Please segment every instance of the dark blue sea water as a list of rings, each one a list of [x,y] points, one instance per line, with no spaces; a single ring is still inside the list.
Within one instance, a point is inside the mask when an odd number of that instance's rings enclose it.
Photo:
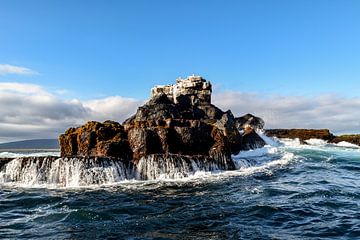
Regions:
[[[360,149],[337,146],[314,142],[307,146],[296,144],[292,142],[281,146],[271,146],[255,151],[244,153],[234,157],[238,164],[240,170],[214,173],[198,172],[194,176],[175,180],[165,179],[146,181],[131,180],[91,186],[59,186],[20,182],[2,182],[0,186],[0,238],[6,239],[21,238],[44,239],[207,239],[360,239]]]

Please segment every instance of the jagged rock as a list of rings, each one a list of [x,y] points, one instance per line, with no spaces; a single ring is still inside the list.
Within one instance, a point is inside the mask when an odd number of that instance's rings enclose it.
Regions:
[[[303,144],[305,140],[314,139],[331,140],[335,137],[334,136],[328,129],[267,129],[265,132],[266,135],[271,137],[284,138],[296,139],[297,137]]]
[[[92,121],[80,127],[68,129],[64,134],[60,135],[59,139],[61,150],[61,156],[101,156],[118,157],[127,160],[131,159],[132,153],[127,138],[127,134],[124,130],[124,127],[119,123],[111,121],[106,121],[103,123]]]
[[[345,141],[346,142],[360,146],[360,134],[353,134],[349,135],[343,135],[337,136],[330,140],[331,143],[337,143]]]
[[[243,130],[247,127],[251,127],[253,129],[258,129],[260,130],[264,128],[265,123],[262,119],[251,114],[246,114],[246,115],[239,117],[235,118],[236,122],[236,125],[239,130]]]

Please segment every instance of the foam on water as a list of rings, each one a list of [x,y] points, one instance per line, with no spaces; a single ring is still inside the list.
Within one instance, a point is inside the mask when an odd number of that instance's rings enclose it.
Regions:
[[[305,140],[306,143],[310,145],[317,146],[322,146],[327,144],[327,141],[320,139],[308,139],[310,140]]]
[[[257,130],[256,133],[264,140],[266,144],[270,146],[277,147],[281,146],[281,142],[275,137],[271,137],[267,136],[263,130]]]
[[[342,141],[334,145],[340,146],[338,147],[352,148],[359,149],[360,147],[360,146],[344,141]]]

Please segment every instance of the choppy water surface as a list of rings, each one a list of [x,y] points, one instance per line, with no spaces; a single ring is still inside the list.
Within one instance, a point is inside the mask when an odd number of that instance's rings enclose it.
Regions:
[[[189,177],[178,179],[165,179],[147,181],[129,180],[106,184],[77,187],[29,184],[3,181],[0,185],[0,238],[70,239],[114,238],[121,239],[360,239],[360,149],[345,144],[335,145],[328,145],[320,141],[310,141],[310,145],[301,145],[293,141],[278,145],[268,138],[269,145],[262,149],[242,153],[233,158],[239,169],[235,171],[217,172],[210,173],[200,171]]]

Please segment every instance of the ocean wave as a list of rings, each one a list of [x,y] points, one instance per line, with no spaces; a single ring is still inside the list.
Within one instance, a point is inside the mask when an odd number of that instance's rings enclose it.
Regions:
[[[333,144],[340,147],[351,148],[360,149],[360,146],[344,141],[342,141],[336,144]]]

